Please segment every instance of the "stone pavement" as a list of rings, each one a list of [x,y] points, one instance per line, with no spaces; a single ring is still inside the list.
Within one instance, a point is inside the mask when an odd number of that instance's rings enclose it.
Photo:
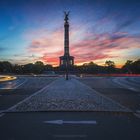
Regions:
[[[32,95],[28,98],[19,103],[8,110],[9,111],[19,112],[30,111],[120,111],[129,112],[130,110],[126,108],[112,100],[104,96],[93,89],[73,78],[67,81],[63,78],[59,78],[38,92]]]

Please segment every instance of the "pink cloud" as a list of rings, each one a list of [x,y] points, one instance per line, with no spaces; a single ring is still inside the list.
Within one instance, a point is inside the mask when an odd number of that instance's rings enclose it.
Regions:
[[[70,33],[70,54],[75,57],[75,60],[76,64],[84,62],[95,61],[103,61],[106,59],[115,59],[122,57],[122,59],[125,55],[125,51],[131,49],[140,48],[140,42],[136,41],[137,40],[133,37],[128,36],[127,33],[115,33],[112,35],[105,33],[107,34],[89,34],[88,37],[84,34],[86,36],[80,37],[78,39],[77,33],[78,35],[79,30],[75,30]],[[42,37],[33,39],[31,43],[28,47],[28,52],[35,54],[37,54],[36,53],[41,55],[40,60],[41,60],[47,63],[55,65],[59,65],[59,56],[63,55],[63,51],[64,47],[63,42],[63,31],[57,30],[49,34],[46,34]],[[84,33],[84,29],[82,32]]]
[[[28,52],[39,53],[43,53],[47,52],[48,53],[52,53],[52,52],[54,53],[61,50],[63,45],[63,35],[62,31],[55,31],[57,32],[52,32],[54,33],[44,35],[44,36],[37,39],[36,38],[32,40],[31,44],[29,45],[27,49],[28,49]]]

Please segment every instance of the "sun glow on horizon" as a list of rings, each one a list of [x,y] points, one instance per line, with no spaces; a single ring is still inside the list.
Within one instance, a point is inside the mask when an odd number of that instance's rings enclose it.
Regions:
[[[81,65],[85,63],[93,62],[99,65],[104,65],[106,60],[110,60],[115,61],[116,67],[120,67],[128,60],[135,60],[139,58],[140,54],[140,36],[139,23],[140,25],[139,14],[140,10],[136,3],[131,4],[131,5],[123,3],[119,0],[116,2],[111,1],[107,2],[101,2],[89,0],[89,3],[85,0],[81,1],[69,0],[61,0],[62,2],[57,1],[59,0],[50,1],[52,0],[44,1],[45,0],[28,1],[26,0],[18,2],[15,0],[12,2],[9,0],[5,0],[10,6],[10,7],[0,0],[0,17],[2,21],[0,24],[0,28],[1,32],[0,37],[0,61],[9,61],[15,64],[22,64],[33,63],[36,61],[41,61],[46,64],[50,64],[54,66],[59,66],[59,57],[64,54],[64,20],[63,10],[68,9],[71,11],[69,19],[70,27],[70,36],[69,34],[70,42],[70,55],[75,57],[75,65]],[[121,8],[121,6],[125,6],[125,8]],[[130,15],[130,7],[132,12]],[[110,9],[110,13],[108,13],[108,9]]]

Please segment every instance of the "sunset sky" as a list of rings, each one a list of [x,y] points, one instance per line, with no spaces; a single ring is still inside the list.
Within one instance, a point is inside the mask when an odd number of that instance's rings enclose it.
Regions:
[[[110,60],[115,61],[116,65],[119,67],[127,61],[125,60],[135,60],[140,58],[140,0],[72,0],[1,0],[0,3],[0,61],[9,61],[14,64],[24,64],[32,62],[32,63],[39,60],[44,62],[46,64],[59,65],[59,56],[63,55],[63,48],[64,37],[63,32],[64,16],[63,11],[70,11],[70,17],[69,21],[70,25],[70,54],[75,57],[75,64],[81,64],[86,63],[92,61],[100,65],[104,64],[106,60]]]

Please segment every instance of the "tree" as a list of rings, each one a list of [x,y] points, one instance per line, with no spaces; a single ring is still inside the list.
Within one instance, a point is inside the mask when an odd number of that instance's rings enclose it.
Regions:
[[[24,65],[22,69],[23,69],[23,73],[33,73],[34,65],[35,64],[30,63],[25,65]]]
[[[7,61],[4,61],[0,62],[0,72],[9,73],[13,72],[13,67],[11,63]]]
[[[136,74],[140,74],[140,59],[136,60],[136,61],[132,63],[132,67],[131,68],[132,72]]]
[[[108,73],[112,73],[116,72],[115,66],[115,62],[110,60],[109,60],[105,62],[106,69]]]
[[[49,64],[46,64],[45,66],[45,70],[48,71],[52,71],[53,70],[53,66]]]
[[[123,72],[128,73],[132,73],[132,67],[133,61],[131,60],[127,60],[125,64],[123,65],[122,70]]]
[[[41,61],[36,61],[35,64],[36,65],[40,66],[44,66],[44,63]]]
[[[109,67],[115,68],[115,64],[114,61],[109,60],[105,62],[105,64],[108,68]]]
[[[13,72],[19,74],[23,73],[22,66],[17,64],[16,63],[13,67]]]
[[[39,61],[36,61],[34,65],[34,73],[38,74],[42,73],[44,69],[44,65],[43,62]]]

